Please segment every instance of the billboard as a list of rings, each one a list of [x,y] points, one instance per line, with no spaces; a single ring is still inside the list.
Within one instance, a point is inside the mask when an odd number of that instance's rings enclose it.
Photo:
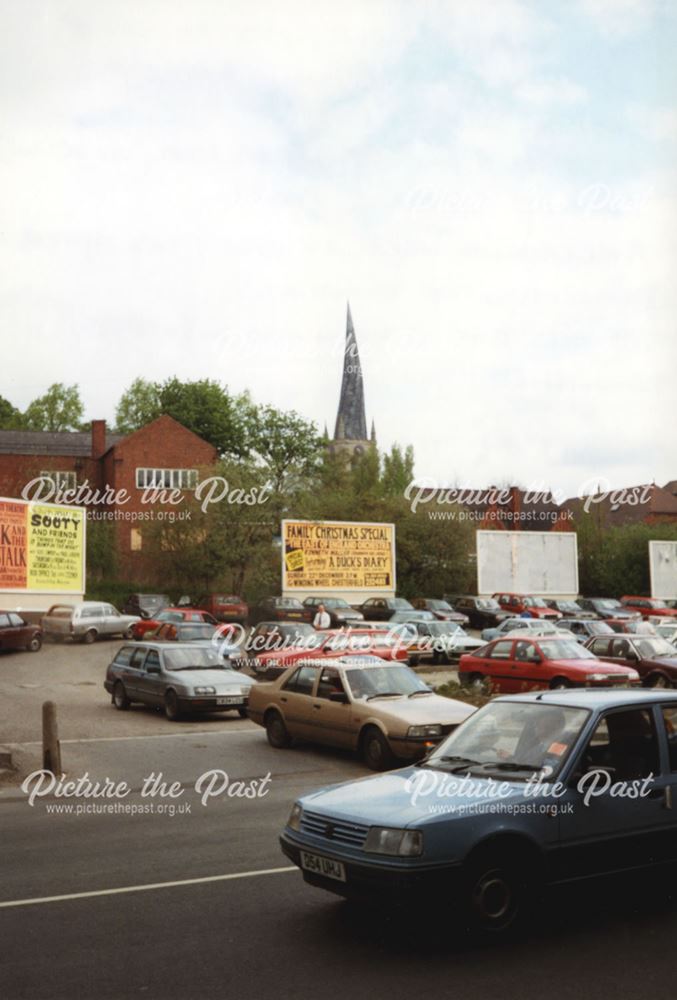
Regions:
[[[668,599],[677,599],[677,541],[650,540],[649,545],[649,557],[651,588],[651,596],[655,598]]]
[[[321,593],[344,591],[379,593],[395,593],[395,524],[358,522],[283,520],[281,525],[282,545],[282,593],[291,593],[299,591]]]
[[[476,535],[478,587],[478,593],[490,595],[500,591],[552,596],[576,596],[578,592],[578,573],[577,536],[575,532],[541,532],[477,530]]]
[[[85,588],[85,557],[86,513],[84,508],[26,501],[0,497],[0,592],[82,594]]]

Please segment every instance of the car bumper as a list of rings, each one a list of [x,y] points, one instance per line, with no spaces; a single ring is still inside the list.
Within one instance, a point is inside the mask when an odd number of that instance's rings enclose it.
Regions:
[[[279,838],[282,851],[301,871],[306,882],[345,898],[404,904],[418,899],[427,901],[436,897],[446,897],[459,888],[461,864],[430,865],[421,863],[406,865],[389,862],[385,859],[379,862],[353,859],[329,849],[293,839],[286,830]],[[346,878],[343,882],[304,870],[301,864],[301,851],[333,860],[343,865]]]

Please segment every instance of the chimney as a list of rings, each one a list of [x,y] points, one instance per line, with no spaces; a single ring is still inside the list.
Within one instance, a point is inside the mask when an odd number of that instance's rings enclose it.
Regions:
[[[91,457],[95,460],[99,459],[106,451],[106,420],[92,420],[91,425]]]

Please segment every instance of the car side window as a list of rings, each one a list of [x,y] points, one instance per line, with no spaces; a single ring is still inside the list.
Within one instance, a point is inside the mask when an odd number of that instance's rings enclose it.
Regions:
[[[344,687],[340,676],[337,670],[324,669],[321,674],[318,686],[317,697],[320,698],[328,699],[332,693],[344,693]]]
[[[146,650],[140,649],[135,649],[133,653],[129,662],[129,666],[135,669],[139,669],[142,667],[144,659],[146,655]]]
[[[9,615],[5,614],[0,614],[0,628],[9,627],[10,623]]]
[[[506,660],[511,658],[513,642],[505,640],[507,641],[498,641],[489,652],[488,655],[491,659]]]
[[[616,639],[612,641],[611,656],[619,658],[624,658],[628,656],[629,646],[627,640],[623,639]]]
[[[535,645],[531,642],[522,640],[524,641],[518,641],[515,645],[514,659],[525,662],[534,661],[538,655]]]
[[[128,666],[133,653],[135,652],[134,647],[122,647],[117,653],[114,659],[114,664],[121,666]]]
[[[285,690],[296,693],[308,695],[312,694],[316,676],[316,671],[315,667],[303,666],[298,668],[292,676],[283,686]]]
[[[608,713],[599,723],[584,752],[582,762],[584,772],[596,768],[608,768],[614,781],[628,781],[643,778],[660,772],[658,742],[652,712],[647,709],[631,709]]]
[[[677,772],[677,706],[664,706],[662,709],[662,715],[665,728],[669,752],[669,760],[671,773]]]
[[[119,617],[119,614],[116,608],[111,605],[104,605],[103,609],[104,615],[110,616]]]
[[[160,668],[160,660],[158,652],[154,650],[150,650],[147,655],[145,663],[145,669],[148,670],[152,666]]]
[[[26,624],[22,618],[18,615],[14,613],[10,613],[8,617],[10,625],[16,627],[21,627]]]
[[[609,645],[609,641],[606,639],[595,639],[591,645],[591,650],[596,656],[608,655]]]

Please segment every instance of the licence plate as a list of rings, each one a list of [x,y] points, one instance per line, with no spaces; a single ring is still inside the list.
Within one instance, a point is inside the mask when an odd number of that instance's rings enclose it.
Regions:
[[[304,870],[332,879],[343,882],[347,881],[343,864],[334,860],[303,851],[300,854],[301,866]]]
[[[216,700],[217,705],[243,705],[244,703],[242,696],[227,696],[225,697],[218,697]]]

